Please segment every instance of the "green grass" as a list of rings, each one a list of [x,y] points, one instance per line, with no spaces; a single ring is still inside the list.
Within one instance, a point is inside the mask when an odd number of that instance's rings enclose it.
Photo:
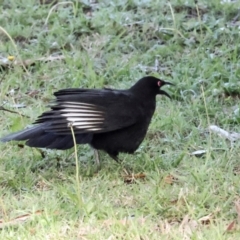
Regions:
[[[240,67],[239,2],[221,4],[219,0],[209,1],[199,1],[197,7],[194,1],[173,0],[168,3],[164,1],[101,1],[91,4],[86,1],[72,1],[72,3],[60,5],[50,13],[51,5],[40,5],[38,1],[28,0],[24,1],[2,0],[0,6],[0,26],[5,29],[15,42],[20,56],[4,32],[0,32],[0,55],[5,58],[10,55],[26,60],[59,55],[65,55],[65,61],[39,62],[27,68],[27,73],[20,65],[9,69],[2,69],[0,76],[1,105],[8,109],[27,115],[29,118],[1,110],[1,136],[21,129],[35,120],[46,108],[56,90],[69,87],[98,88],[108,87],[127,88],[144,75],[153,75],[174,83],[175,87],[166,88],[173,98],[158,97],[156,111],[146,138],[134,155],[121,154],[122,164],[118,165],[104,153],[101,153],[102,169],[97,173],[92,149],[87,146],[78,146],[79,170],[79,183],[76,179],[76,169],[73,149],[66,151],[45,151],[44,159],[38,150],[27,147],[19,148],[17,143],[0,144],[0,218],[14,224],[3,227],[0,233],[0,239],[174,239],[238,239],[240,235],[238,217],[234,202],[239,199],[240,192],[239,183],[239,141],[232,148],[228,141],[206,131],[210,123],[227,130],[239,132],[240,114],[235,110],[239,108],[240,84]],[[130,184],[124,183],[125,169],[135,174],[143,173],[147,176]],[[17,223],[15,218],[28,213],[33,215],[24,223]],[[209,152],[201,158],[191,156],[191,152],[203,149]],[[16,109],[11,106],[23,103],[27,108]],[[226,231],[229,224],[236,221],[235,227],[230,231]],[[201,217],[211,215],[210,221],[201,222]],[[27,92],[39,90],[33,97]],[[169,176],[173,176],[175,181],[168,183]],[[15,88],[14,94],[8,93]],[[39,215],[31,213],[41,211]],[[56,168],[59,160],[60,168]],[[223,150],[211,150],[218,148]]]

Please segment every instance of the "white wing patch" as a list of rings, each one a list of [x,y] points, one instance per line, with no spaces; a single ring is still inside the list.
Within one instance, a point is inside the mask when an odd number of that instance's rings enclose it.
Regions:
[[[61,104],[61,107],[65,107],[66,108],[60,110],[62,116],[66,117],[66,120],[78,129],[80,129],[90,131],[98,131],[104,129],[100,126],[104,123],[105,118],[104,117],[104,112],[100,110],[97,110],[95,105],[86,103],[76,102],[65,102]]]
[[[65,108],[67,109],[62,109],[61,112],[87,112],[85,111],[90,112],[96,112],[96,110],[82,109],[77,109],[69,108]]]
[[[87,116],[91,117],[99,117],[102,115],[98,114],[89,112],[91,113],[82,112],[84,113],[69,113],[61,114],[62,116],[69,117],[89,117]],[[94,118],[90,118],[92,119]]]
[[[66,107],[70,107],[70,108],[74,107],[78,107],[80,106],[82,108],[86,108],[84,107],[89,108],[93,108],[96,106],[93,104],[78,102],[70,102],[67,101],[63,103],[62,102],[61,106]]]

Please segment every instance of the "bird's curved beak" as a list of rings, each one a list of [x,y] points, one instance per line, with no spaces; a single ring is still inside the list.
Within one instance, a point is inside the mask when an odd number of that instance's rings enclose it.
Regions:
[[[162,90],[159,90],[159,94],[164,95],[171,99],[171,96],[166,92]]]
[[[159,94],[161,94],[166,96],[171,99],[171,96],[166,92],[160,89],[159,90]],[[175,85],[169,82],[164,81],[163,80],[162,85],[161,87],[165,85],[170,85],[174,86]]]
[[[174,84],[169,82],[164,81],[163,84],[164,85],[170,85],[174,86]]]

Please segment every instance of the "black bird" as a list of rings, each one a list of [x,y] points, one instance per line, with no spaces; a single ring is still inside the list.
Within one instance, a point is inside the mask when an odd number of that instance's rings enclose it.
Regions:
[[[50,110],[43,113],[34,123],[31,127],[9,135],[0,139],[3,143],[13,140],[26,140],[26,146],[41,148],[58,149],[62,150],[72,148],[74,144],[70,126],[72,126],[77,144],[88,144],[97,150],[103,150],[109,154],[114,160],[118,161],[117,155],[121,152],[132,154],[139,147],[145,136],[156,106],[156,95],[160,94],[165,95],[170,98],[169,94],[160,89],[165,85],[174,85],[170,83],[151,76],[148,76],[141,79],[129,89],[125,90],[99,89],[78,89],[76,88],[64,89],[54,93],[56,99]]]

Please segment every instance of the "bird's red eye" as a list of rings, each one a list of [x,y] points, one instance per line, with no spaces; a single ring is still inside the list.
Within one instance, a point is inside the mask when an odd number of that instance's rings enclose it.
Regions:
[[[161,81],[157,81],[159,82],[157,83],[160,88],[161,85]]]

